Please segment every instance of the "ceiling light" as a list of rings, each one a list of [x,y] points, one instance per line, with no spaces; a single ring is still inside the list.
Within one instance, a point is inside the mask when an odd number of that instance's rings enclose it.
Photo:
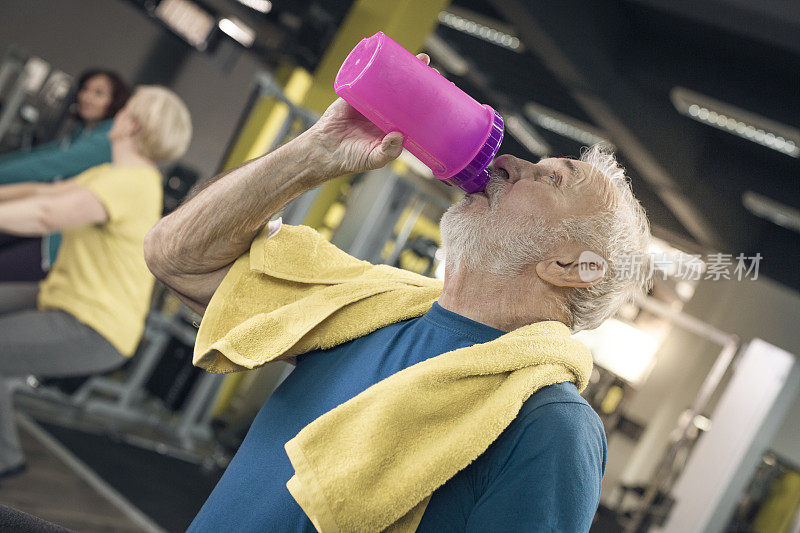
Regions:
[[[246,47],[251,47],[255,40],[255,31],[238,19],[234,17],[220,19],[218,23],[219,29],[241,44]]]
[[[706,432],[710,429],[711,425],[710,419],[702,415],[696,415],[693,420],[693,425],[702,431]]]
[[[513,51],[518,52],[522,52],[522,45],[520,39],[506,30],[497,27],[502,25],[498,23],[493,23],[485,20],[481,21],[475,20],[483,17],[470,14],[469,18],[453,12],[455,8],[452,8],[448,11],[443,11],[439,13],[439,22],[446,26],[461,32]]]
[[[800,158],[800,130],[791,127],[755,114],[681,87],[674,87],[670,93],[670,97],[676,109],[681,113],[697,121],[757,143],[796,158]]]
[[[505,120],[505,129],[530,152],[540,157],[546,157],[552,153],[552,149],[546,142],[523,117],[515,113],[511,114],[503,113]]]
[[[611,147],[611,143],[597,130],[588,124],[582,122],[534,103],[527,103],[524,108],[526,114],[534,123],[543,128],[586,145],[590,146],[599,143],[603,143]]]
[[[272,7],[272,3],[268,0],[238,0],[238,2],[254,10],[258,11],[262,13],[267,13],[271,11]]]
[[[438,63],[440,67],[446,71],[459,76],[463,76],[469,72],[470,66],[466,59],[462,56],[452,47],[434,33],[427,38],[425,45],[425,50],[434,62]]]
[[[208,40],[214,27],[215,17],[195,3],[187,0],[164,0],[159,3],[154,12],[154,16],[196,48],[202,51],[206,49]]]
[[[745,191],[742,196],[743,205],[753,214],[785,228],[800,232],[800,211],[781,203],[752,191]]]

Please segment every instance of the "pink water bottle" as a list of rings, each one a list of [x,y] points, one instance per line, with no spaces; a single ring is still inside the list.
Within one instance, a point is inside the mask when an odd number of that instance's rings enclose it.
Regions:
[[[385,132],[400,131],[404,136],[404,147],[431,169],[436,178],[470,193],[483,191],[489,180],[488,166],[498,151],[504,132],[504,124],[500,115],[487,105],[483,106],[381,31],[372,36],[364,39],[350,53],[340,68],[334,83],[335,92]]]

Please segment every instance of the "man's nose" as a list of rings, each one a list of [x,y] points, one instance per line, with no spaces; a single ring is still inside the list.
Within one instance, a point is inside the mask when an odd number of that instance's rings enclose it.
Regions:
[[[495,158],[495,167],[501,168],[507,172],[509,181],[513,183],[520,179],[519,172],[519,166],[515,157],[509,154],[505,154]]]

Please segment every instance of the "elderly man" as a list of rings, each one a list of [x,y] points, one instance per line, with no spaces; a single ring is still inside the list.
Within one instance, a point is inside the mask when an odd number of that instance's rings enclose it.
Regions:
[[[229,467],[190,527],[190,531],[431,531],[588,531],[598,505],[607,446],[601,420],[579,394],[592,365],[588,351],[569,337],[569,331],[596,327],[645,286],[640,277],[617,275],[618,258],[647,252],[648,223],[613,156],[598,148],[590,149],[581,160],[545,159],[535,164],[507,155],[496,158],[487,192],[469,195],[448,210],[440,222],[447,260],[444,284],[385,266],[374,266],[346,255],[308,228],[266,224],[269,217],[296,196],[336,176],[380,168],[401,154],[402,134],[385,135],[340,98],[311,129],[280,148],[224,174],[152,229],[144,245],[149,268],[191,308],[204,315],[194,361],[216,372],[256,367],[279,357],[296,356],[296,368],[266,402]],[[588,251],[594,268],[584,268]]]

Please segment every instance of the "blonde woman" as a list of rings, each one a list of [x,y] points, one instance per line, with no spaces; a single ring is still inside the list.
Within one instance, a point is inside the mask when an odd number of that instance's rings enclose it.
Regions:
[[[0,232],[24,236],[38,236],[56,232],[64,234],[58,258],[42,283],[0,283],[0,478],[21,471],[25,465],[13,421],[11,397],[6,378],[32,374],[43,377],[64,377],[102,372],[116,367],[133,354],[143,330],[154,280],[147,268],[143,255],[143,240],[162,213],[162,177],[155,165],[182,157],[190,142],[191,124],[188,110],[178,96],[163,87],[141,86],[116,116],[109,133],[113,162],[91,168],[72,179],[52,184],[24,183],[0,187]]]

